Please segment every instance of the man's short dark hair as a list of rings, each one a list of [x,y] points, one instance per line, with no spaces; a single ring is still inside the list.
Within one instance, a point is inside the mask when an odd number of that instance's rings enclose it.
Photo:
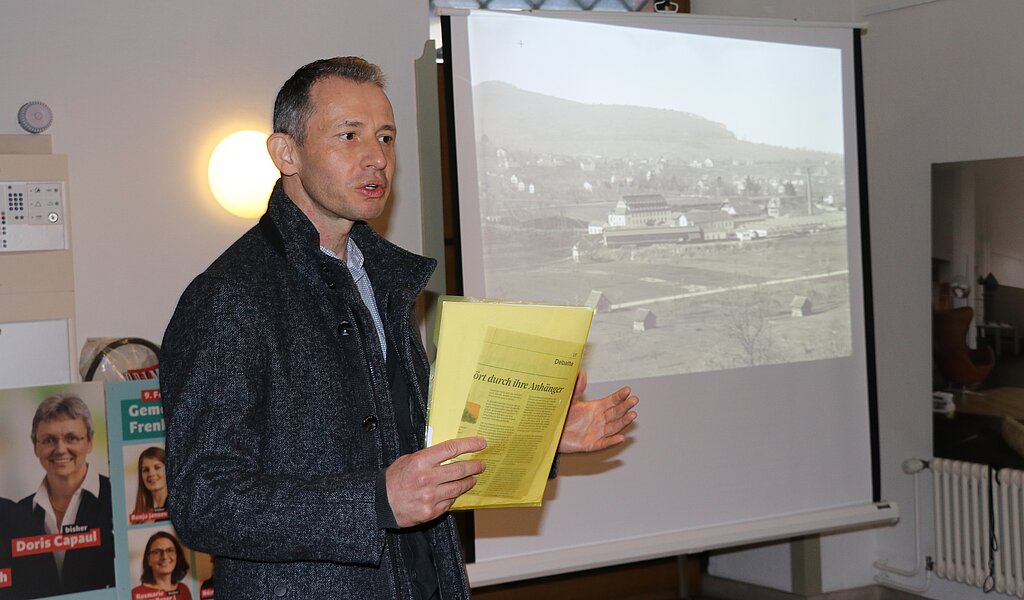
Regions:
[[[298,69],[283,85],[276,98],[273,116],[273,131],[288,134],[300,144],[305,143],[307,122],[313,110],[310,94],[311,89],[316,82],[328,77],[337,77],[360,83],[369,83],[384,89],[386,81],[382,71],[378,66],[359,57],[348,56],[316,60]]]

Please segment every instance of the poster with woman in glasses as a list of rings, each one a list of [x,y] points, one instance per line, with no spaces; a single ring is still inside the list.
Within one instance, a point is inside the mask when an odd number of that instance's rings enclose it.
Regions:
[[[132,555],[141,554],[141,558],[133,562],[132,570],[133,580],[139,582],[131,589],[131,600],[155,600],[163,598],[175,598],[175,600],[193,600],[189,584],[195,580],[189,577],[191,568],[187,551],[170,529],[160,529],[149,533],[145,533],[134,531],[130,533],[130,545],[133,549]],[[146,541],[144,545],[137,544],[144,537]]]
[[[111,483],[109,477],[104,392],[102,384],[87,383],[0,390],[0,497],[0,547],[0,599],[41,598],[107,589],[111,598],[116,598]]]
[[[164,449],[164,424],[158,380],[107,382],[106,391],[111,472],[117,475],[113,477],[114,511],[114,528],[119,598],[134,600],[210,600],[214,598],[212,586],[213,560],[209,555],[193,551],[182,543],[169,520],[165,454]]]

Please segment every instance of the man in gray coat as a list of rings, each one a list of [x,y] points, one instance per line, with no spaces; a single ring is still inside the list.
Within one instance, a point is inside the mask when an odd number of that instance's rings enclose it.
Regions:
[[[282,176],[272,193],[266,214],[186,289],[166,332],[161,353],[161,381],[166,423],[170,515],[183,543],[216,556],[215,588],[218,600],[261,598],[365,598],[461,600],[470,596],[453,521],[446,511],[485,468],[481,460],[447,461],[484,448],[483,438],[464,438],[423,448],[428,366],[412,309],[436,262],[410,253],[377,236],[364,222],[380,215],[389,196],[395,167],[395,121],[379,68],[361,59],[346,57],[316,61],[299,69],[278,92],[268,149]],[[636,399],[626,387],[598,401],[582,402],[585,377],[579,380],[559,449],[563,452],[598,450],[623,441],[622,429],[634,420]]]

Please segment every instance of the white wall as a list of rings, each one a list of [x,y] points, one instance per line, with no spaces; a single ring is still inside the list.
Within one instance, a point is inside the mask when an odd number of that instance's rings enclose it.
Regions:
[[[980,205],[976,208],[978,223],[977,238],[978,267],[976,275],[983,276],[991,272],[997,279],[1000,285],[1024,288],[1024,238],[1021,234],[1021,225],[1024,221],[1024,158],[1016,158],[967,163],[963,166],[976,183],[976,199]]]
[[[1024,48],[1018,25],[1024,21],[1024,4],[1016,0],[941,0],[930,2],[899,0],[830,1],[836,14],[829,19],[865,21],[868,32],[862,41],[871,226],[883,497],[901,504],[903,519],[898,527],[851,535],[830,536],[822,540],[823,584],[827,591],[872,583],[874,559],[886,559],[896,567],[910,568],[914,557],[914,519],[912,478],[900,472],[900,462],[909,457],[931,457],[930,370],[930,245],[931,164],[937,163],[1024,155],[1024,129],[1020,128],[1024,78],[1020,61]],[[784,546],[725,556],[718,562],[721,573],[786,589],[789,584],[778,565],[789,559]],[[713,14],[719,4],[745,16],[768,16],[821,20],[822,2],[775,1],[753,2],[694,0],[693,10]],[[943,600],[983,598],[981,590],[934,579],[925,596]],[[922,475],[922,554],[933,554],[930,476]],[[924,579],[904,581],[915,586]],[[852,14],[841,14],[852,6]]]
[[[206,163],[215,144],[229,132],[247,127],[269,132],[273,100],[279,87],[300,65],[325,56],[359,54],[381,65],[388,77],[399,130],[397,186],[387,236],[410,249],[420,250],[419,182],[412,66],[428,36],[428,9],[403,0],[346,1],[308,0],[296,4],[271,0],[177,0],[170,2],[122,0],[4,0],[0,13],[0,54],[3,64],[0,92],[0,133],[22,133],[16,122],[17,109],[29,99],[47,102],[55,113],[52,129],[54,152],[69,155],[71,224],[75,265],[78,349],[86,337],[134,335],[158,342],[184,285],[256,220],[233,217],[217,206],[206,183]]]
[[[969,303],[975,308],[976,317],[988,321],[991,317],[980,312],[984,295],[982,286],[976,283],[977,279],[991,273],[1002,287],[1024,288],[1024,239],[1021,235],[1020,225],[1024,220],[1024,157],[943,163],[933,170],[932,237],[933,256],[947,261],[939,275],[942,281],[949,281],[955,276],[964,276],[973,285]]]

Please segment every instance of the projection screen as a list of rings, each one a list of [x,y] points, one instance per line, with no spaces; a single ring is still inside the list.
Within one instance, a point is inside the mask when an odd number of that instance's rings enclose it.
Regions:
[[[474,586],[896,519],[897,507],[878,501],[873,470],[876,457],[865,201],[860,142],[856,27],[612,13],[517,13],[449,11],[443,14],[445,56],[456,142],[457,186],[464,287],[466,295],[594,306],[597,310],[585,354],[591,400],[628,384],[641,399],[638,418],[624,446],[594,455],[563,456],[542,508],[475,512],[475,563],[468,567]]]

